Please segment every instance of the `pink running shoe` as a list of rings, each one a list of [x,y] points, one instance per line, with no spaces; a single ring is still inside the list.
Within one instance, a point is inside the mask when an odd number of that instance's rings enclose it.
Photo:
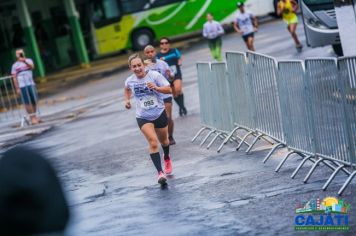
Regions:
[[[172,163],[170,158],[170,156],[168,160],[165,160],[164,158],[164,172],[169,175],[172,174]]]
[[[158,177],[158,183],[162,185],[166,184],[167,180],[165,174],[161,171],[160,170]]]

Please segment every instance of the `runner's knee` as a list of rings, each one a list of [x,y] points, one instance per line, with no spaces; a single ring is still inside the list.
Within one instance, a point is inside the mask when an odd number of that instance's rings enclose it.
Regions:
[[[169,124],[172,120],[171,116],[169,116],[171,115],[167,113],[167,120]]]
[[[157,139],[153,138],[151,138],[148,140],[150,148],[153,149],[157,149],[158,147],[158,143]]]
[[[181,94],[182,92],[182,90],[181,85],[180,87],[175,89],[175,97]]]
[[[167,138],[160,143],[164,146],[168,146],[169,144],[169,140],[167,135]]]

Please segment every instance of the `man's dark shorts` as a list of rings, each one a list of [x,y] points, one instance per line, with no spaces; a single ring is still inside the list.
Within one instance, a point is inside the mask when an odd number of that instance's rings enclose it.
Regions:
[[[34,85],[29,85],[31,86],[27,86],[20,88],[21,90],[21,95],[23,104],[27,105],[32,104],[32,105],[36,105],[37,101],[37,94],[36,89]]]
[[[253,32],[242,36],[243,39],[246,43],[248,40],[248,38],[252,37],[253,38],[254,37],[254,33]]]
[[[152,123],[154,124],[154,128],[163,128],[167,126],[168,124],[168,120],[165,109],[160,116],[155,120],[152,121],[140,118],[136,118],[137,122],[138,125],[140,129],[141,129],[144,124],[148,123]]]

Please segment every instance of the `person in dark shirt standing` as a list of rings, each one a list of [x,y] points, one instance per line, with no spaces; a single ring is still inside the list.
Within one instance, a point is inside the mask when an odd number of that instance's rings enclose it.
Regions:
[[[181,70],[182,60],[180,52],[177,48],[170,48],[170,42],[169,38],[163,36],[160,40],[160,52],[157,53],[157,58],[162,60],[166,62],[170,67],[174,75],[173,88],[173,93],[174,99],[178,105],[179,107],[179,114],[180,116],[187,115],[187,110],[184,104],[184,97],[182,89],[182,74]]]

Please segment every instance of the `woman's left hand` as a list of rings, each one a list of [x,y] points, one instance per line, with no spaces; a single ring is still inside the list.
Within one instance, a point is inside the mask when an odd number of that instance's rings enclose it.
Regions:
[[[150,89],[157,90],[158,87],[153,83],[151,82],[147,82],[147,87]]]

